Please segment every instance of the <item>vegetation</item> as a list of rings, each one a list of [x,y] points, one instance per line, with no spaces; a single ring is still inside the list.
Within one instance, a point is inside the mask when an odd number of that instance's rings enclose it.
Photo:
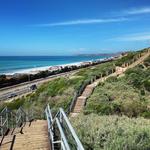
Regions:
[[[147,52],[148,49],[146,47],[145,49],[138,51],[133,52],[133,51],[126,53],[125,56],[118,60],[116,64],[117,66],[121,66],[125,63],[130,63],[128,64],[132,63],[132,61],[136,60],[140,57],[142,52]]]
[[[73,118],[72,122],[75,129],[76,129],[78,136],[79,134],[80,139],[84,146],[86,150],[149,150],[150,148],[150,120],[145,119],[141,118],[132,118],[132,119],[125,116],[120,117],[118,116],[100,116],[96,114],[92,114],[88,115],[81,115],[77,118]]]
[[[16,101],[12,102],[13,103],[17,103],[17,101],[23,101],[23,103],[20,103],[25,109],[32,108],[34,109],[34,112],[36,112],[36,117],[39,118],[43,117],[43,111],[47,103],[49,103],[51,107],[52,107],[54,111],[58,109],[59,107],[63,107],[66,110],[68,107],[71,101],[72,96],[74,93],[79,87],[79,86],[83,80],[83,78],[81,77],[72,77],[70,78],[66,77],[63,78],[59,78],[42,85],[43,86],[40,86],[35,93],[30,94],[27,96]],[[10,107],[10,105],[8,102],[8,107]],[[15,108],[15,107],[13,108],[14,110]],[[10,108],[12,109],[12,107]]]
[[[90,80],[94,78],[95,79],[110,73],[115,70],[115,64],[117,64],[120,59],[118,60],[100,64],[96,65],[96,61],[94,64],[94,66],[91,66],[87,68],[83,68],[81,69],[76,73],[72,76],[64,78],[60,78],[49,82],[40,86],[36,92],[28,95],[24,97],[10,103],[8,103],[4,104],[9,106],[9,107],[14,109],[18,107],[18,106],[22,106],[26,108],[30,106],[34,106],[35,110],[37,111],[38,109],[42,110],[48,102],[49,102],[52,108],[57,109],[58,107],[62,107],[66,110],[72,99],[74,95],[74,92],[78,91],[85,81]],[[148,83],[144,82],[145,86],[148,90]],[[64,71],[67,71],[68,69],[69,68],[65,68]],[[128,57],[129,61],[132,57]],[[5,76],[1,76],[4,78],[5,80]],[[123,58],[126,57],[125,55]],[[112,107],[116,107],[116,104],[115,106]],[[75,69],[74,66],[73,69]],[[41,112],[39,111],[38,111],[39,113]]]
[[[71,76],[61,77],[57,79],[53,80],[42,85],[33,93],[23,97],[14,101],[3,104],[1,107],[7,106],[12,109],[16,109],[20,106],[22,106],[26,109],[28,109],[32,107],[36,113],[36,117],[38,118],[43,117],[43,111],[47,103],[49,103],[54,112],[60,107],[64,108],[64,110],[67,110],[73,98],[75,92],[79,90],[85,81],[92,79],[90,78],[95,78],[96,76],[100,76],[101,73],[104,74],[106,70],[110,70],[115,68],[114,63],[115,62],[109,62],[105,63],[94,66],[87,68],[80,69],[78,72]]]
[[[127,63],[130,61],[128,60],[132,60],[135,56],[137,53],[138,52],[130,52],[128,53],[123,57],[117,61],[116,65],[118,66],[122,66],[122,64]]]
[[[47,71],[49,70],[38,72],[40,73],[34,74],[28,74],[30,75],[26,74],[22,75],[18,74],[17,76],[17,74],[9,78],[8,79],[6,75],[0,75],[0,88],[6,87],[9,86],[14,85],[25,82],[30,81],[28,80],[32,81],[36,79],[44,78],[49,76],[59,74],[57,73],[62,73],[77,69],[77,67],[75,66],[67,67],[66,65],[66,67],[53,71]]]
[[[127,70],[124,77],[119,78],[113,77],[108,78],[107,81],[99,85],[88,100],[85,111],[85,114],[92,113],[94,113],[102,115],[108,115],[113,114],[126,115],[130,117],[134,117],[141,116],[150,118],[150,107],[149,109],[150,103],[150,74],[150,68],[144,69],[139,66],[135,67],[135,68]]]
[[[104,83],[100,83],[95,89],[93,93],[87,102],[84,112],[78,117],[71,120],[86,150],[146,150],[150,149],[150,143],[149,145],[150,137],[150,76],[150,58],[147,58],[143,63],[136,67],[131,69],[128,69],[122,77],[111,77],[107,79]],[[13,102],[4,104],[3,107],[6,105],[10,108],[15,109],[22,105],[26,109],[32,107],[36,113],[36,117],[39,118],[43,117],[42,113],[46,104],[49,103],[54,112],[60,107],[63,107],[66,111],[70,104],[75,92],[78,91],[85,82],[85,81],[97,78],[109,74],[114,70],[116,65],[120,65],[124,63],[129,62],[137,56],[140,52],[128,53],[125,57],[118,60],[81,69],[73,75],[60,78],[51,81],[40,86],[37,91]]]
[[[124,76],[119,78],[115,77],[111,77],[107,79],[104,83],[99,84],[99,85],[94,91],[90,98],[88,99],[86,107],[83,114],[71,121],[72,122],[85,148],[85,149],[98,150],[135,150],[146,150],[150,149],[150,143],[149,145],[150,136],[150,132],[149,128],[150,124],[150,89],[149,91],[150,85],[150,72],[149,63],[150,57],[143,62],[143,64],[131,69],[127,70]]]

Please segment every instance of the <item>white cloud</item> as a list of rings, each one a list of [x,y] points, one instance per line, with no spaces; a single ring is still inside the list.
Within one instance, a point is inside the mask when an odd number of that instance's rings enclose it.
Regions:
[[[150,40],[150,33],[146,32],[148,33],[138,33],[134,34],[126,35],[112,39],[114,40],[117,41],[115,40],[120,41],[145,41]]]
[[[143,14],[150,13],[150,7],[145,7],[141,8],[137,8],[131,9],[124,11],[124,14],[134,15],[139,14]]]
[[[130,20],[127,18],[112,18],[108,19],[90,19],[80,20],[76,20],[61,22],[54,23],[44,24],[38,24],[33,26],[43,27],[47,27],[62,26],[66,26],[75,25],[90,24],[94,24],[107,23],[120,22]]]

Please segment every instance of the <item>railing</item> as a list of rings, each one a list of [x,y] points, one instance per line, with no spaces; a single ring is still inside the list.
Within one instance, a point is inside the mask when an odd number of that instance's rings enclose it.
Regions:
[[[59,147],[59,149],[64,150],[84,150],[84,149],[81,143],[72,126],[65,113],[61,107],[58,112],[53,119],[52,114],[49,106],[48,104],[45,110],[46,115],[48,123],[48,128],[49,136],[51,144],[51,149],[53,150]]]
[[[88,84],[89,86],[90,82],[91,84],[93,80],[86,80],[82,85],[78,91],[74,93],[74,96],[72,100],[70,105],[69,106],[67,112],[66,110],[67,115],[71,114],[69,113],[72,112],[78,97],[80,96]]]
[[[22,108],[21,106],[17,111],[16,114],[16,127],[20,127],[25,121],[26,123],[26,114]]]
[[[29,115],[24,111],[22,107],[21,107],[15,112],[11,110],[6,107],[0,112],[0,136],[5,136],[6,133],[8,129],[13,128],[21,127],[23,123],[27,122],[25,121],[29,121],[31,120],[31,116],[27,116]],[[30,112],[30,115],[33,115],[33,113],[31,114]],[[32,117],[33,119],[33,116]]]
[[[8,127],[8,110],[6,106],[1,112],[0,115],[0,134],[1,136],[5,135],[6,131],[7,133]]]

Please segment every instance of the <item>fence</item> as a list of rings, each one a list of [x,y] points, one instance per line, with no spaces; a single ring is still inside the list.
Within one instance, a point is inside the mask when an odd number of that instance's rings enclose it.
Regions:
[[[28,115],[25,111],[24,111],[22,107],[21,107],[15,112],[11,110],[6,107],[0,112],[0,136],[5,136],[5,133],[6,135],[8,129],[19,127],[25,122],[30,120],[30,119],[34,117],[32,116],[33,117],[29,116]],[[30,114],[30,115],[34,115],[32,114],[34,113]]]

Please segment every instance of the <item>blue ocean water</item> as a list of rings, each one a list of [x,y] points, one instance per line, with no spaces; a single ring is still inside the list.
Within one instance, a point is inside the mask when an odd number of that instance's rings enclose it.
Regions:
[[[101,59],[105,58],[102,56],[0,56],[0,74],[11,73],[15,72],[16,71],[28,69],[40,67],[51,66],[67,64],[72,63],[87,61]]]

